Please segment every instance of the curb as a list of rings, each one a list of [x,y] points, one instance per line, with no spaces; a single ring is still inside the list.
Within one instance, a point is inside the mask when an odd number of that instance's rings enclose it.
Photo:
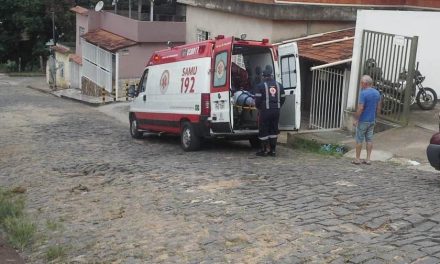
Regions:
[[[34,87],[30,85],[27,85],[26,88],[29,88],[46,94],[52,94],[53,96],[52,91],[50,91],[43,89]]]
[[[60,99],[61,98],[69,100],[76,102],[82,103],[93,107],[97,107],[107,104],[111,103],[112,102],[98,103],[94,103],[81,100],[76,98],[70,97],[64,95],[60,95]]]
[[[75,98],[63,95],[58,95],[54,93],[56,91],[50,91],[45,89],[39,88],[29,85],[28,85],[25,87],[47,94],[51,94],[51,95],[56,97],[65,99],[73,101],[82,103],[93,107],[97,107],[113,103],[115,103],[111,101],[107,101],[103,103],[95,103],[89,102]]]

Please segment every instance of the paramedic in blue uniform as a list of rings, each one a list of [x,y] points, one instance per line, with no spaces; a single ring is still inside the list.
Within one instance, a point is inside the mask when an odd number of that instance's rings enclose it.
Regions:
[[[282,85],[274,80],[272,75],[273,71],[271,66],[267,65],[263,72],[263,81],[259,84],[257,86],[255,90],[255,104],[259,111],[259,138],[261,142],[261,150],[256,153],[257,156],[276,156],[276,151],[277,137],[279,133],[278,126],[280,111],[280,109],[285,100],[285,93]]]

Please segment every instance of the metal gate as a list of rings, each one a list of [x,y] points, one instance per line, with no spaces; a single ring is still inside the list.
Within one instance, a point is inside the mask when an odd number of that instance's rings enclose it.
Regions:
[[[325,129],[338,129],[342,127],[344,106],[346,95],[346,77],[347,73],[346,69],[341,69],[329,67],[322,68],[322,67],[312,67],[312,85],[311,100],[310,115],[309,128],[322,130]]]
[[[84,41],[82,45],[83,63],[82,74],[97,85],[103,88],[110,93],[111,93],[113,89],[112,82],[112,53],[102,49],[99,47]]]
[[[408,123],[409,110],[411,97],[414,96],[415,89],[414,84],[415,66],[418,38],[417,36],[409,37],[366,30],[364,30],[362,35],[360,69],[358,78],[359,82],[362,75],[367,74],[373,78],[374,86],[381,92],[382,98],[382,109],[380,117],[389,121],[405,125]]]

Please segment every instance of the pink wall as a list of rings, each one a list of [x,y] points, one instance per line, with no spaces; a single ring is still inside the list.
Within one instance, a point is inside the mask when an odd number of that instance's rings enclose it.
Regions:
[[[81,56],[82,52],[82,49],[80,41],[80,35],[79,28],[82,27],[84,28],[84,33],[86,33],[93,30],[97,28],[99,28],[100,22],[100,18],[99,13],[97,13],[91,10],[89,10],[89,11],[86,15],[76,14],[76,47],[75,52],[76,54]]]
[[[138,42],[165,42],[169,41],[178,42],[185,42],[186,29],[185,22],[154,21],[153,22],[147,21],[141,21],[118,15],[108,12],[102,12],[98,13],[101,15],[100,27],[103,29],[113,33]],[[89,11],[93,14],[97,12]]]
[[[83,15],[77,14],[76,15],[76,48],[75,53],[80,56],[82,55],[82,48],[80,42],[80,32],[79,28],[82,27],[85,29],[85,33],[88,32],[88,17]]]
[[[119,55],[119,78],[122,79],[136,78],[140,78],[148,60],[149,60],[153,52],[154,51],[167,48],[166,44],[149,44],[143,43],[145,44],[140,44],[132,47],[126,48],[129,50],[128,55],[122,55],[124,54],[123,50],[118,51]]]

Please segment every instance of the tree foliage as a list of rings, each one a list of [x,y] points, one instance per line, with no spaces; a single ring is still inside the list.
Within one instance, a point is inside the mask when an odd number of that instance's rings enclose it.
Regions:
[[[45,44],[53,37],[52,16],[52,12],[54,12],[55,24],[58,34],[64,33],[62,40],[69,41],[74,41],[75,35],[75,15],[69,9],[74,5],[74,1],[66,0],[1,0],[0,11],[0,63],[4,63],[8,60],[18,62],[21,57],[21,69],[30,68],[38,64],[40,56],[47,56],[48,50]]]

